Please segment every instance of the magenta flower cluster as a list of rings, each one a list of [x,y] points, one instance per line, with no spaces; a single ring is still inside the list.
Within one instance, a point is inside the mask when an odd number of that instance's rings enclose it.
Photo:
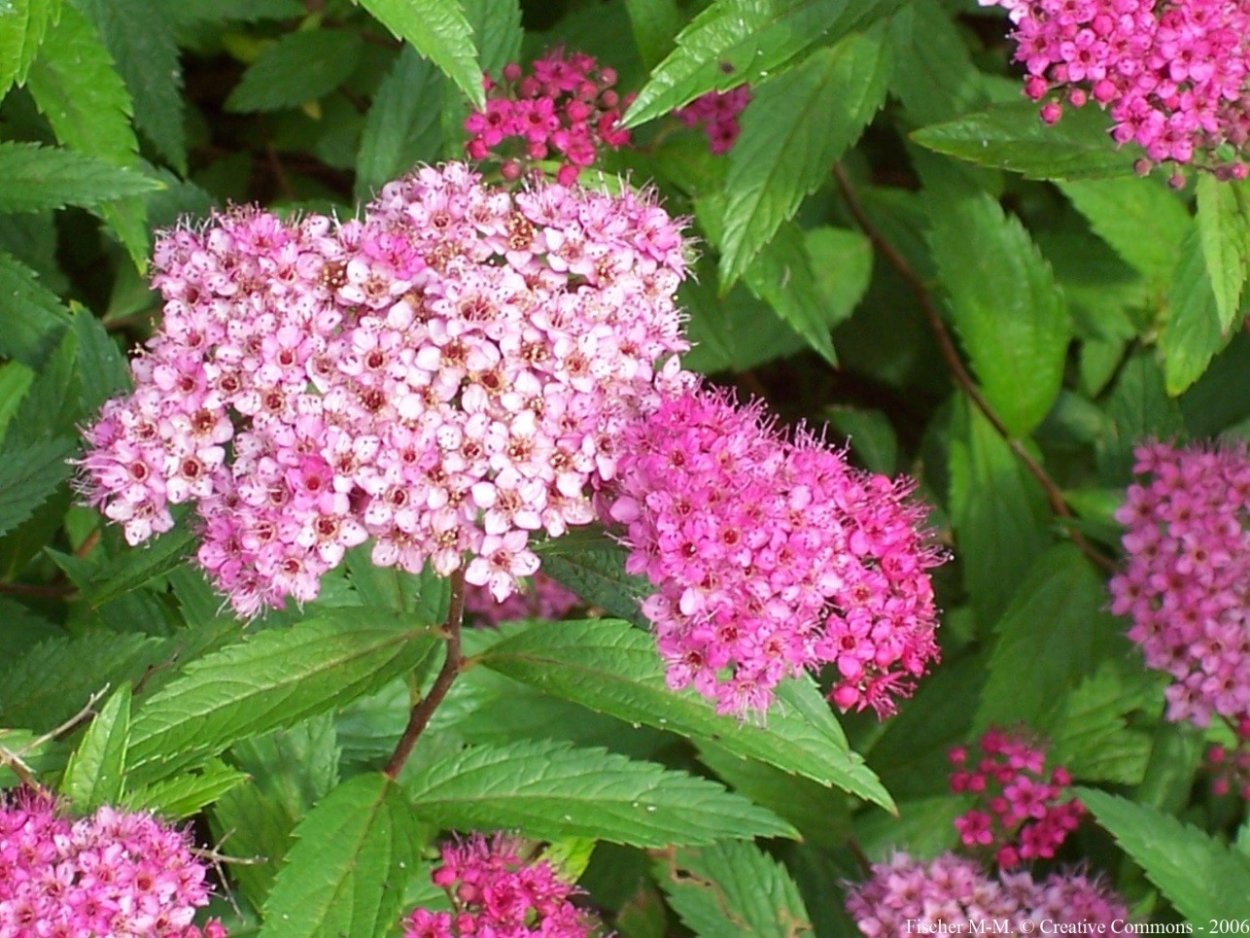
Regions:
[[[840,709],[873,707],[881,716],[890,713],[939,654],[934,638],[936,612],[928,569],[941,561],[920,528],[925,509],[910,500],[911,484],[852,469],[841,455],[805,432],[788,442],[766,423],[759,406],[737,407],[722,393],[692,389],[666,397],[656,412],[631,426],[622,443],[618,485],[608,514],[625,528],[622,538],[629,549],[628,571],[646,576],[659,590],[642,604],[644,613],[654,624],[670,687],[693,686],[728,714],[767,709],[777,683],[806,669],[833,666],[832,699]]]
[[[549,862],[524,859],[521,842],[498,833],[489,839],[478,833],[465,840],[441,846],[441,865],[432,874],[433,883],[447,892],[453,911],[435,911],[419,907],[406,918],[404,938],[585,938],[599,933],[594,918],[574,905],[571,900],[580,891],[563,880]]]
[[[1057,92],[1078,108],[1091,99],[1109,112],[1114,122],[1113,135],[1117,143],[1136,143],[1146,152],[1139,171],[1157,163],[1194,164],[1228,178],[1245,178],[1250,169],[1244,160],[1250,128],[1250,6],[1230,0],[981,0],[982,5],[997,4],[1007,9],[1014,24],[1015,57],[1027,70],[1025,92],[1036,101],[1046,99],[1041,116],[1051,124],[1063,113]]]
[[[614,88],[617,76],[613,69],[600,66],[594,58],[581,52],[567,55],[558,49],[531,63],[531,74],[526,75],[517,63],[506,65],[500,84],[486,76],[487,102],[485,110],[472,113],[465,121],[465,129],[472,135],[466,146],[471,160],[499,159],[504,178],[517,179],[528,164],[549,159],[561,160],[557,181],[571,186],[582,170],[595,162],[601,148],[618,149],[630,142],[630,133],[618,126],[623,106],[628,104]]]
[[[207,923],[202,930],[192,923],[197,909],[208,903],[205,866],[191,855],[186,833],[167,827],[148,814],[125,813],[103,806],[92,816],[73,821],[62,816],[52,798],[23,791],[0,800],[0,934],[12,938],[225,938],[227,932],[217,920]]]
[[[1220,449],[1180,448],[1158,443],[1137,447],[1135,470],[1140,479],[1130,487],[1116,518],[1126,528],[1122,543],[1127,557],[1126,567],[1111,580],[1112,612],[1131,618],[1130,638],[1140,646],[1149,667],[1166,673],[1172,680],[1166,691],[1168,719],[1206,727],[1214,715],[1236,726],[1250,716],[1250,580],[1250,455],[1243,444]]]
[[[165,300],[163,326],[133,363],[134,393],[109,402],[89,430],[80,481],[84,494],[136,544],[172,527],[171,505],[194,503],[202,538],[197,561],[241,616],[318,595],[320,576],[341,562],[346,550],[371,538],[373,563],[419,572],[428,559],[440,575],[450,575],[471,554],[465,578],[503,600],[540,564],[528,545],[533,534],[557,535],[595,518],[588,488],[614,477],[621,430],[652,389],[655,363],[687,347],[673,293],[686,270],[678,224],[648,198],[627,193],[614,197],[549,183],[514,193],[488,187],[462,164],[424,169],[386,186],[361,219],[339,224],[317,215],[290,224],[259,210],[238,210],[164,235],[156,246],[153,283]]]
[[[1069,934],[1135,933],[1124,901],[1096,878],[1074,870],[1058,871],[1038,881],[1028,872],[1000,873],[997,879],[985,875],[975,862],[947,852],[927,862],[899,853],[886,862],[872,865],[870,879],[847,890],[845,905],[861,933],[868,938],[897,938],[917,934],[967,934],[971,926],[984,927],[987,933],[1017,935],[1040,934],[1063,926]]]
[[[496,627],[505,622],[528,619],[555,621],[562,619],[575,608],[583,604],[581,598],[540,571],[520,585],[520,589],[500,602],[485,587],[471,587],[465,591],[465,613],[469,620],[490,627]]]
[[[742,85],[725,92],[710,91],[674,113],[686,126],[702,128],[707,136],[710,150],[713,154],[725,154],[732,148],[740,133],[739,116],[752,98],[749,85]]]
[[[954,821],[964,846],[993,851],[997,865],[1006,870],[1028,861],[1052,859],[1067,837],[1080,823],[1086,809],[1077,799],[1062,800],[1072,779],[1067,769],[1061,766],[1045,772],[1045,746],[1032,742],[1022,734],[991,727],[979,740],[980,758],[972,759],[966,747],[955,747],[947,753],[954,768],[949,781],[953,793],[977,795],[977,804]]]

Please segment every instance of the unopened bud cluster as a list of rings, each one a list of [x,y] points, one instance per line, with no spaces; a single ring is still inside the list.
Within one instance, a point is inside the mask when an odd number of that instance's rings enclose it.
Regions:
[[[991,727],[977,744],[981,755],[974,758],[964,746],[951,749],[948,755],[954,769],[949,782],[953,793],[977,795],[977,804],[954,821],[964,846],[993,852],[998,867],[1008,869],[1027,861],[1052,859],[1071,831],[1077,828],[1086,810],[1077,799],[1062,800],[1073,779],[1067,769],[1059,765],[1047,773],[1045,766],[1045,747],[1018,734]]]
[[[521,842],[499,833],[489,839],[478,833],[467,839],[442,845],[441,863],[432,874],[433,882],[447,893],[452,911],[434,911],[420,906],[406,918],[404,938],[587,938],[599,933],[595,919],[571,902],[580,890],[563,880],[549,862],[524,859]]]
[[[528,75],[515,62],[504,67],[502,83],[485,77],[487,101],[485,110],[472,113],[464,124],[471,136],[466,149],[472,160],[498,159],[504,178],[517,179],[526,165],[550,159],[561,161],[556,176],[562,184],[572,184],[583,170],[597,161],[601,149],[617,149],[629,143],[630,133],[618,126],[622,110],[629,100],[622,101],[614,87],[617,75],[613,69],[600,66],[594,58],[583,53],[564,54],[560,49],[534,61]]]
[[[723,154],[732,149],[741,131],[739,117],[751,100],[751,93],[748,85],[742,85],[725,92],[710,91],[674,113],[688,127],[701,127],[707,136],[710,151],[714,154]]]

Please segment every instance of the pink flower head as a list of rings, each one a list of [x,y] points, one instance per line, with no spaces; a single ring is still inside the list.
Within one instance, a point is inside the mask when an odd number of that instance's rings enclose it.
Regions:
[[[122,812],[102,806],[94,815],[74,821],[64,817],[51,797],[20,791],[0,799],[0,934],[10,936],[70,935],[91,938],[119,935],[143,935],[152,938],[225,938],[226,931],[216,919],[199,928],[192,923],[197,910],[208,903],[207,869],[191,855],[187,833],[166,826],[148,814]]]
[[[614,475],[621,428],[678,366],[675,355],[686,349],[674,293],[686,270],[680,227],[645,193],[610,196],[550,182],[515,193],[489,187],[462,164],[423,168],[385,187],[360,219],[340,224],[317,215],[289,224],[253,208],[215,216],[202,228],[170,231],[156,243],[153,284],[165,298],[164,325],[132,363],[135,391],[106,404],[98,421],[87,429],[79,483],[85,496],[137,544],[172,526],[172,504],[193,504],[201,539],[196,560],[241,616],[317,597],[321,576],[340,563],[346,551],[372,539],[372,561],[418,573],[426,563],[445,576],[469,559],[466,579],[504,601],[539,566],[529,539],[593,521],[591,493]]]
[[[953,767],[949,785],[954,793],[977,794],[976,805],[954,821],[963,846],[993,852],[1000,868],[1007,869],[1034,859],[1051,860],[1070,832],[1078,826],[1085,809],[1077,799],[1061,801],[1072,778],[1063,766],[1045,772],[1045,747],[1020,734],[991,727],[979,741],[980,758],[974,759],[965,747],[954,747],[949,754]]]
[[[1145,152],[1137,167],[1145,173],[1155,164],[1192,165],[1226,179],[1241,179],[1247,176],[1246,147],[1250,128],[1250,7],[1226,0],[981,0],[983,5],[1003,5],[1014,25],[1015,58],[1027,72],[1024,92],[1034,101],[1044,100],[1040,115],[1048,125],[1061,119],[1061,98],[1074,107],[1082,107],[1091,99],[1113,117],[1112,136],[1118,144],[1133,142]]]
[[[471,160],[494,159],[500,161],[505,178],[516,179],[525,167],[550,159],[561,162],[556,177],[561,184],[572,185],[582,169],[596,162],[600,148],[617,149],[629,143],[630,133],[618,126],[622,109],[629,104],[629,98],[622,100],[615,89],[616,71],[602,66],[591,56],[556,49],[532,63],[531,74],[525,75],[518,64],[505,66],[501,83],[486,78],[487,109],[471,113],[464,126],[471,136],[466,147]]]
[[[928,569],[941,562],[921,526],[925,510],[910,500],[911,484],[861,472],[807,433],[786,441],[766,422],[758,405],[737,408],[724,394],[692,388],[665,398],[657,410],[631,425],[623,438],[610,519],[625,527],[621,538],[630,550],[628,571],[646,576],[658,591],[643,603],[643,612],[654,624],[670,687],[693,686],[727,713],[766,709],[777,684],[786,677],[829,666],[834,676],[833,701],[842,709],[872,707],[881,715],[889,714],[936,658],[936,614]]]
[[[562,879],[548,861],[527,861],[520,842],[498,833],[489,839],[477,833],[467,839],[441,846],[441,864],[432,874],[433,883],[446,891],[453,910],[437,912],[419,906],[405,918],[405,938],[455,938],[478,935],[505,938],[588,938],[598,932],[596,920],[571,902],[580,891]]]
[[[873,864],[869,880],[849,887],[844,904],[865,938],[898,938],[912,934],[967,933],[970,926],[981,926],[999,934],[1034,935],[1042,925],[1089,926],[1082,933],[1134,932],[1125,902],[1098,879],[1076,870],[1060,870],[1037,882],[1028,872],[1002,873],[999,879],[990,878],[972,861],[947,852],[927,862],[899,853],[886,862]]]
[[[1125,527],[1123,544],[1127,557],[1126,567],[1111,580],[1112,612],[1132,619],[1128,635],[1142,649],[1146,665],[1169,675],[1172,682],[1167,691],[1167,718],[1206,727],[1214,714],[1234,725],[1250,717],[1250,675],[1244,666],[1250,656],[1250,532],[1244,520],[1250,505],[1250,458],[1243,444],[1217,449],[1149,444],[1136,449],[1138,481],[1129,487],[1116,519]]]
[[[711,91],[701,96],[686,106],[674,112],[675,116],[689,127],[701,127],[707,136],[710,150],[713,154],[725,154],[732,148],[740,133],[739,117],[752,98],[749,85],[740,85],[726,92]]]

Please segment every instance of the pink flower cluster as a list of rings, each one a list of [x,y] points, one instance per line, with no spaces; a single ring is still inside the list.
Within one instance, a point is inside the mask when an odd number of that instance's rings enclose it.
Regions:
[[[993,850],[998,867],[1007,869],[1031,860],[1052,858],[1069,833],[1078,827],[1086,809],[1078,800],[1060,801],[1072,780],[1069,772],[1062,765],[1045,774],[1045,747],[1032,744],[1022,736],[991,727],[979,741],[980,758],[972,761],[965,746],[951,749],[948,757],[955,768],[949,781],[952,792],[978,795],[978,804],[954,821],[964,846]]]
[[[340,562],[346,550],[372,537],[372,562],[418,572],[429,559],[439,574],[448,576],[471,553],[465,579],[504,600],[540,563],[527,544],[538,531],[554,536],[595,518],[588,487],[614,477],[620,433],[654,383],[656,362],[687,348],[673,294],[686,269],[678,224],[647,197],[602,195],[551,183],[515,193],[487,187],[463,165],[449,163],[388,184],[360,219],[338,224],[318,215],[290,224],[260,210],[242,209],[164,235],[155,249],[153,284],[165,297],[164,325],[132,363],[135,391],[108,403],[88,431],[80,481],[86,499],[123,527],[131,545],[171,528],[171,505],[195,503],[202,539],[197,561],[241,616],[317,596],[320,576]]]
[[[630,132],[617,127],[623,107],[629,104],[614,89],[617,76],[613,69],[599,66],[594,57],[578,52],[566,56],[560,49],[532,62],[532,74],[526,76],[519,65],[512,63],[503,69],[503,83],[497,84],[486,76],[487,101],[486,110],[470,114],[464,127],[472,136],[466,145],[469,157],[479,162],[493,156],[501,160],[504,178],[518,179],[526,163],[554,158],[563,161],[556,178],[563,184],[572,185],[582,169],[594,164],[601,147],[616,149],[629,143]],[[507,140],[516,142],[500,151]]]
[[[804,432],[789,442],[767,425],[758,406],[737,407],[722,393],[691,389],[666,397],[655,413],[631,426],[622,443],[617,487],[609,518],[627,527],[622,538],[630,550],[627,567],[660,589],[643,603],[643,612],[655,625],[671,688],[692,685],[727,714],[766,709],[778,682],[803,670],[833,665],[836,678],[831,698],[840,709],[873,707],[879,715],[889,714],[938,655],[933,591],[926,571],[941,561],[920,527],[925,509],[909,499],[911,484],[855,470],[837,453]]]
[[[103,806],[93,816],[73,821],[61,816],[51,798],[26,791],[0,800],[0,934],[10,938],[225,938],[227,932],[217,920],[207,923],[202,930],[192,924],[196,910],[209,902],[205,867],[191,855],[186,834],[167,827],[149,815],[123,813]]]
[[[688,127],[702,127],[708,138],[710,151],[714,154],[725,154],[732,148],[740,133],[739,116],[752,98],[749,85],[742,85],[725,92],[710,91],[674,113]]]
[[[899,852],[886,863],[873,864],[871,879],[849,889],[844,904],[862,934],[868,938],[902,938],[912,934],[967,933],[974,924],[996,934],[1025,935],[1045,933],[1046,927],[1067,926],[1066,933],[1077,933],[1077,926],[1086,926],[1079,934],[1134,933],[1125,902],[1095,877],[1073,870],[1055,872],[1038,882],[1027,872],[1000,873],[998,880],[985,875],[975,862],[947,852],[926,863]],[[996,928],[1001,921],[1007,930]]]
[[[1130,486],[1116,518],[1126,529],[1122,542],[1128,559],[1124,570],[1111,579],[1112,612],[1132,618],[1128,636],[1142,648],[1147,666],[1167,673],[1173,681],[1166,691],[1169,720],[1207,726],[1213,714],[1236,725],[1250,716],[1250,590],[1250,455],[1243,444],[1218,450],[1153,444],[1137,448],[1135,471],[1142,479]]]
[[[445,890],[451,902],[453,912],[417,908],[406,918],[404,938],[461,938],[466,935],[481,938],[588,938],[598,932],[595,920],[570,901],[580,890],[563,881],[547,861],[532,862],[524,859],[520,842],[500,834],[488,839],[476,833],[466,840],[441,846],[441,864],[432,875],[434,884]]]
[[[520,589],[502,601],[497,601],[485,587],[474,587],[467,589],[465,595],[465,611],[467,616],[489,627],[496,627],[505,622],[534,618],[552,621],[562,619],[572,610],[583,603],[580,597],[540,571],[522,585]]]
[[[1026,93],[1036,101],[1050,96],[1041,113],[1049,124],[1059,119],[1063,108],[1051,93],[1064,91],[1070,104],[1082,107],[1090,98],[1112,114],[1114,139],[1119,143],[1135,142],[1147,153],[1138,170],[1145,172],[1154,163],[1191,164],[1215,171],[1224,178],[1245,178],[1250,168],[1244,161],[1250,125],[1250,5],[1231,0],[979,0],[983,5],[996,4],[1006,7],[1014,24],[1015,58],[1027,68]]]

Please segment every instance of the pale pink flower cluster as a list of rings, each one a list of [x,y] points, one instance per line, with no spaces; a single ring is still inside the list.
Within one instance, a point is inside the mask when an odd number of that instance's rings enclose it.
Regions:
[[[872,865],[872,878],[847,890],[845,905],[861,934],[870,938],[899,938],[920,934],[989,934],[1032,935],[1045,933],[1088,934],[1135,933],[1125,902],[1097,878],[1074,870],[1058,871],[1038,881],[1028,872],[1000,873],[997,879],[988,876],[972,861],[947,852],[926,863],[899,852],[887,862]]]
[[[1168,719],[1206,727],[1214,714],[1235,726],[1250,716],[1250,566],[1250,455],[1243,444],[1214,450],[1200,447],[1178,448],[1158,443],[1137,447],[1135,471],[1140,481],[1130,486],[1116,518],[1126,529],[1122,543],[1128,559],[1125,568],[1111,580],[1112,612],[1132,618],[1129,637],[1141,647],[1147,665],[1168,674],[1172,681],[1166,691]]]
[[[505,622],[527,619],[558,620],[583,603],[579,596],[539,571],[530,579],[521,583],[518,590],[500,602],[485,587],[469,587],[465,593],[465,613],[469,620],[490,627],[496,627]]]
[[[1111,113],[1115,141],[1136,143],[1147,153],[1138,170],[1146,171],[1152,163],[1196,164],[1227,178],[1245,178],[1250,169],[1245,160],[1250,128],[1250,5],[1241,0],[982,0],[982,5],[999,4],[1007,9],[1014,24],[1015,58],[1027,68],[1026,93],[1035,100],[1049,99],[1041,111],[1048,124],[1058,120],[1063,108],[1053,93],[1062,92],[1073,106],[1083,106],[1090,99]]]
[[[599,933],[594,917],[576,907],[571,900],[581,891],[563,880],[549,862],[525,859],[520,842],[499,833],[488,839],[479,833],[465,840],[441,846],[441,865],[432,874],[433,883],[447,892],[453,911],[433,911],[419,906],[405,920],[404,938],[587,938]]]
[[[991,850],[999,868],[1012,868],[1026,861],[1051,859],[1067,837],[1079,825],[1086,809],[1077,799],[1062,800],[1073,779],[1067,769],[1060,765],[1047,773],[1045,769],[1045,746],[1028,740],[1024,735],[991,727],[979,740],[980,759],[970,759],[967,747],[954,747],[948,754],[954,769],[949,782],[953,793],[977,795],[977,804],[954,821],[964,846]]]
[[[0,934],[8,938],[226,938],[226,930],[215,920],[201,929],[192,923],[197,909],[208,903],[205,866],[191,855],[186,833],[168,827],[147,814],[125,813],[103,806],[94,815],[74,821],[62,817],[51,797],[22,792],[0,799]]]
[[[601,67],[593,57],[583,53],[564,54],[558,49],[533,62],[528,76],[514,62],[504,67],[502,83],[495,83],[488,75],[484,80],[487,92],[486,110],[470,114],[464,127],[472,136],[467,144],[467,153],[473,160],[500,159],[504,178],[517,179],[526,165],[551,158],[562,161],[556,177],[563,184],[573,184],[582,170],[596,162],[600,148],[617,149],[629,143],[631,134],[618,126],[622,109],[630,100],[622,101],[614,87],[617,77],[613,68]]]
[[[136,390],[105,405],[100,419],[85,432],[90,449],[81,461],[81,489],[136,544],[172,526],[171,505],[193,503],[202,537],[197,561],[241,616],[318,594],[320,576],[341,562],[345,550],[372,538],[372,562],[418,573],[428,559],[439,574],[450,575],[471,554],[465,578],[503,600],[540,565],[528,542],[539,532],[552,536],[595,519],[589,490],[615,475],[619,437],[642,395],[652,394],[656,362],[687,348],[673,295],[686,270],[680,227],[646,195],[608,196],[550,183],[512,193],[487,186],[461,163],[421,169],[385,187],[361,219],[339,224],[319,215],[288,223],[259,210],[237,210],[167,234],[156,245],[153,283],[165,300],[163,326],[131,364]]]
[[[927,570],[942,561],[921,528],[925,509],[910,499],[912,483],[856,470],[838,453],[804,432],[786,441],[766,423],[758,406],[738,407],[723,394],[694,388],[666,397],[655,413],[631,426],[622,441],[616,497],[609,510],[610,519],[626,527],[622,539],[629,548],[628,571],[645,576],[660,590],[643,603],[643,612],[654,624],[670,687],[693,686],[729,714],[768,708],[775,686],[784,678],[830,664],[835,674],[831,700],[842,710],[870,707],[887,716],[937,657],[935,600]]]
[[[702,127],[708,139],[710,151],[714,154],[723,154],[728,152],[737,140],[741,130],[739,117],[752,98],[749,85],[741,85],[726,92],[710,91],[673,113],[688,127]]]

